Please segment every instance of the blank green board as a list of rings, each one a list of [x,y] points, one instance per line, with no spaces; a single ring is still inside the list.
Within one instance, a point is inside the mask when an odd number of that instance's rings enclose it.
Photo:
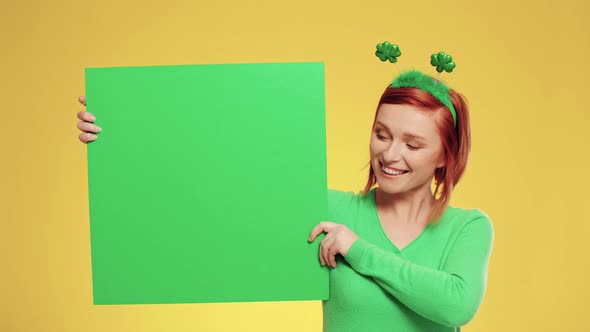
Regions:
[[[327,192],[324,65],[315,63],[233,64],[92,68],[86,68],[87,111],[97,116],[96,124],[103,128],[97,140],[87,145],[93,292],[95,304],[140,304],[320,300],[329,298],[328,271],[320,266],[318,258],[319,239],[310,245],[307,240],[310,231],[319,222],[327,219]]]

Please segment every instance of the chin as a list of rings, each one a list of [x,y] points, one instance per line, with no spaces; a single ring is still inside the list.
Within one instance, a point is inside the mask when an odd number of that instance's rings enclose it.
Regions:
[[[377,184],[380,190],[385,193],[391,194],[404,192],[404,190],[399,188],[398,186],[390,184],[391,183],[385,183],[378,181],[377,180]]]

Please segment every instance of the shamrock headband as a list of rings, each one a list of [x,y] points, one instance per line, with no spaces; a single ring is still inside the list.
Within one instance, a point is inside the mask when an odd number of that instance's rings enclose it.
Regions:
[[[449,109],[453,117],[455,128],[457,124],[457,119],[456,112],[452,104],[449,92],[449,87],[438,80],[438,75],[436,79],[417,70],[412,70],[406,72],[400,73],[393,81],[391,85],[394,88],[410,87],[420,89],[429,93]],[[380,58],[384,62],[388,60],[392,63],[397,63],[397,57],[401,56],[401,52],[397,44],[390,44],[388,41],[377,45],[376,56]],[[455,66],[451,56],[443,52],[431,55],[431,65],[436,67],[439,76],[442,71],[452,72]]]

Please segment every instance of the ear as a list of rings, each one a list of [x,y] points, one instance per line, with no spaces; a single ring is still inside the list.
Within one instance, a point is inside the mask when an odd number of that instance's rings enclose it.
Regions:
[[[445,161],[444,157],[441,157],[440,161],[439,162],[436,167],[437,168],[441,168],[445,166]]]

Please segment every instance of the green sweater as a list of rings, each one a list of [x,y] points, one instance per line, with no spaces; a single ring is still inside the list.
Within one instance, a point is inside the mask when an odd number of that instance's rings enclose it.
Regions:
[[[493,244],[494,232],[490,218],[479,209],[464,209],[448,206],[438,224],[429,224],[415,240],[400,250],[389,240],[380,223],[376,208],[374,187],[367,196],[335,190],[329,190],[329,220],[346,226],[360,237],[354,242],[345,258],[337,254],[338,266],[330,270],[330,300],[323,301],[324,332],[368,332],[457,331],[474,317],[482,301],[486,287],[488,264]]]

